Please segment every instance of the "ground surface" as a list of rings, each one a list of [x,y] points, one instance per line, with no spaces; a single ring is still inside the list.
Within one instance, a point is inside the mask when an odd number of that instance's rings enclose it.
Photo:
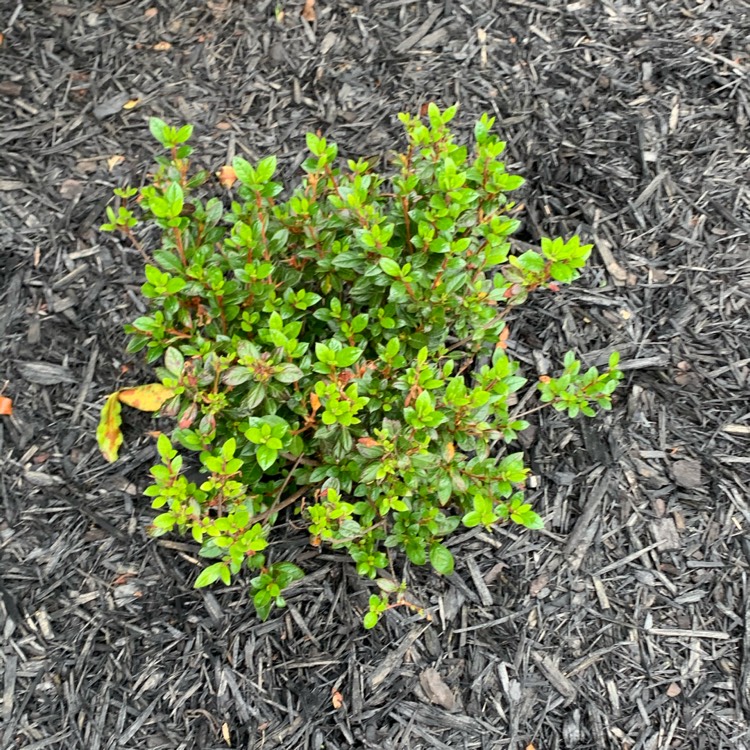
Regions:
[[[0,748],[68,750],[263,748],[665,749],[750,747],[749,546],[750,213],[748,121],[750,117],[750,4],[739,0],[620,0],[442,2],[317,0],[314,21],[303,20],[301,2],[180,1],[0,2],[0,378],[14,402],[14,417],[0,417]],[[139,360],[124,360],[122,323],[137,315],[142,264],[137,253],[96,231],[114,186],[141,180],[155,152],[145,124],[150,115],[195,123],[198,159],[214,170],[234,154],[277,155],[288,179],[298,173],[306,129],[321,129],[349,155],[381,155],[400,141],[395,113],[433,101],[462,103],[458,123],[467,135],[478,112],[495,113],[515,167],[527,177],[524,239],[577,230],[598,244],[592,267],[574,289],[540,299],[512,324],[514,352],[532,378],[570,346],[598,361],[615,347],[622,352],[627,375],[615,411],[604,420],[571,423],[541,413],[527,446],[539,485],[533,496],[548,525],[544,533],[460,534],[453,545],[460,564],[450,581],[413,571],[413,590],[434,613],[431,624],[395,613],[371,635],[359,626],[366,595],[349,565],[334,555],[306,556],[307,580],[292,593],[289,609],[261,625],[251,616],[242,587],[196,592],[194,546],[148,540],[143,532],[152,514],[140,492],[154,450],[147,421],[132,420],[121,462],[105,465],[92,438],[103,396],[119,385],[149,378]],[[434,667],[456,699],[452,712],[434,702]]]

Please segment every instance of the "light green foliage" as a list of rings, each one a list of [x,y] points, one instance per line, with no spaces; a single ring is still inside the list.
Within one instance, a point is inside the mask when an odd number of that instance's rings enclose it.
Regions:
[[[174,128],[154,118],[150,131],[169,152],[138,199],[147,226],[160,228],[162,240],[145,269],[148,312],[128,325],[130,352],[142,351],[174,396],[161,411],[177,423],[171,435],[158,438],[160,463],[151,469],[153,483],[145,492],[161,512],[153,521],[153,534],[189,533],[212,563],[200,573],[195,586],[229,582],[244,567],[254,571],[250,594],[261,618],[285,602],[281,591],[303,574],[293,563],[269,560],[269,534],[282,509],[292,505],[307,525],[313,542],[349,552],[360,575],[376,580],[381,593],[372,595],[364,626],[373,627],[384,610],[407,602],[404,585],[383,576],[401,550],[413,565],[430,564],[438,574],[451,575],[456,562],[445,541],[458,526],[487,528],[509,522],[535,529],[543,523],[523,497],[528,473],[521,454],[502,450],[529,424],[510,410],[526,381],[505,352],[505,316],[534,290],[574,281],[592,250],[577,239],[543,239],[539,249],[516,254],[509,239],[520,224],[510,195],[524,180],[508,172],[501,158],[505,145],[492,132],[493,119],[484,115],[476,125],[474,148],[456,144],[447,125],[456,112],[429,105],[426,122],[403,114],[408,148],[395,157],[395,174],[379,175],[365,160],[338,165],[336,145],[310,133],[304,179],[285,200],[274,176],[277,161],[272,156],[255,165],[236,157],[233,201],[195,194],[210,176],[189,173],[190,127]],[[607,371],[580,372],[580,363],[569,353],[562,376],[540,381],[541,400],[574,416],[610,406],[610,397],[620,377],[614,356]],[[131,236],[137,221],[127,204],[136,191],[120,189],[118,213],[109,208],[106,228]],[[192,483],[183,471],[183,455],[191,453],[204,478]],[[481,367],[472,365],[481,353],[489,355]]]

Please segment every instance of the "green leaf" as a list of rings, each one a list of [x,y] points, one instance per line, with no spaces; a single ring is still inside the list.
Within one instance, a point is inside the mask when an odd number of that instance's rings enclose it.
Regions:
[[[476,527],[482,523],[482,518],[479,512],[475,511],[471,511],[462,517],[462,522],[465,527],[470,528]]]
[[[202,570],[195,582],[194,587],[199,588],[205,587],[215,582],[222,574],[222,569],[226,568],[226,564],[222,562],[215,563]]]
[[[501,190],[506,191],[512,191],[517,189],[525,183],[525,179],[519,175],[503,174],[496,181]]]
[[[427,558],[427,553],[425,547],[425,543],[420,539],[411,539],[405,544],[405,549],[407,556],[412,563],[416,565],[425,565]]]
[[[415,401],[415,408],[419,416],[423,417],[431,413],[434,409],[432,398],[428,390],[423,390]]]
[[[516,258],[514,265],[526,271],[538,273],[544,271],[546,263],[543,256],[531,250],[524,252],[521,256]]]
[[[278,456],[278,451],[266,445],[259,445],[256,452],[256,456],[258,463],[263,470],[269,469],[275,462]]]
[[[277,381],[288,384],[296,382],[301,379],[304,375],[303,371],[297,366],[291,363],[287,363],[279,366],[274,376]]]
[[[180,144],[184,143],[188,141],[192,135],[193,129],[193,125],[188,124],[179,128],[175,136],[174,141],[176,144]]]
[[[168,204],[169,208],[169,216],[176,217],[181,213],[184,201],[184,195],[181,187],[178,183],[174,182],[169,185],[164,197]]]
[[[394,581],[390,579],[382,578],[378,578],[375,582],[380,589],[386,593],[395,593],[399,588],[399,584]]]
[[[166,136],[168,125],[162,119],[155,117],[149,119],[149,129],[154,138],[165,148],[169,148],[169,144]]]
[[[226,564],[223,564],[219,572],[222,581],[226,586],[230,585],[231,581],[231,576],[229,568]]]
[[[254,375],[250,368],[242,366],[237,366],[229,369],[222,375],[222,381],[225,385],[232,386],[236,386],[246,382],[252,379]]]
[[[243,184],[249,186],[255,184],[257,181],[256,173],[248,161],[241,157],[235,157],[232,162],[232,166],[239,181]]]
[[[289,584],[297,580],[304,578],[305,574],[303,570],[293,563],[286,561],[281,561],[274,563],[271,567],[271,571],[275,578],[278,584],[282,589],[286,588]]]
[[[342,368],[349,367],[359,360],[363,352],[361,349],[354,347],[346,347],[335,354],[335,359],[337,367]]]
[[[458,104],[454,104],[446,109],[442,114],[441,120],[443,124],[447,124],[449,122],[454,118],[458,108]]]
[[[382,257],[379,262],[380,268],[387,274],[392,277],[396,277],[397,278],[401,276],[401,269],[398,263],[390,258]]]
[[[452,554],[448,548],[438,543],[433,543],[430,548],[430,562],[433,568],[440,574],[448,576],[452,574],[454,570],[454,559]]]
[[[559,262],[553,262],[550,267],[550,276],[556,281],[567,284],[575,280],[576,274],[575,270],[565,263]]]
[[[167,370],[173,375],[178,376],[181,374],[184,366],[184,357],[178,349],[174,347],[170,347],[165,351],[164,364]]]
[[[256,612],[256,613],[261,621],[266,621],[270,613],[272,597],[266,589],[262,589],[253,595],[253,602]]]
[[[260,161],[256,169],[256,178],[258,182],[263,183],[270,181],[273,176],[276,169],[277,160],[275,156],[269,156]]]
[[[306,133],[306,140],[307,146],[310,152],[317,156],[321,154],[321,139],[313,133]]]
[[[379,620],[379,613],[371,611],[366,613],[363,619],[363,624],[365,629],[373,629],[377,624]]]

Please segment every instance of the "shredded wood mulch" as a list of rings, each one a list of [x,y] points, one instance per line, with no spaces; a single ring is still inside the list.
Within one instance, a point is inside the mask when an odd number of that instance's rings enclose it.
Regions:
[[[750,748],[750,398],[750,142],[750,4],[744,0],[384,1],[112,0],[26,3],[0,2],[0,383],[15,412],[0,419],[0,748],[34,750],[353,748],[706,750]],[[460,533],[450,542],[458,561],[456,575],[441,580],[426,570],[408,570],[413,596],[429,608],[431,622],[394,610],[372,634],[360,627],[369,589],[342,556],[311,549],[299,532],[276,544],[310,573],[266,624],[255,620],[243,585],[198,592],[190,587],[199,569],[195,544],[145,537],[152,512],[141,492],[154,451],[147,418],[129,418],[123,459],[110,467],[98,455],[93,435],[103,397],[117,386],[150,379],[140,360],[125,358],[122,324],[142,311],[140,254],[97,230],[114,186],[141,183],[156,151],[146,128],[149,115],[195,124],[198,160],[214,171],[234,155],[277,155],[287,180],[299,175],[306,130],[320,130],[350,156],[385,157],[400,139],[397,111],[417,111],[430,100],[461,104],[458,126],[468,137],[476,115],[489,110],[507,139],[512,166],[526,176],[524,241],[578,230],[598,251],[584,278],[571,289],[538,298],[512,321],[512,349],[532,379],[558,367],[560,354],[571,347],[595,365],[619,348],[627,375],[613,412],[598,420],[569,422],[552,413],[538,413],[525,442],[537,481],[530,495],[547,521],[545,532]]]

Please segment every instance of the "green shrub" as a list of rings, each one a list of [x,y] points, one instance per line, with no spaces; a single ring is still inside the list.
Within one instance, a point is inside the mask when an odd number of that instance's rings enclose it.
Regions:
[[[534,529],[543,525],[522,494],[528,473],[522,453],[503,450],[529,424],[511,410],[525,381],[506,352],[506,315],[534,290],[573,282],[591,251],[578,239],[542,239],[540,249],[514,254],[509,238],[520,225],[508,194],[522,185],[522,177],[507,172],[500,158],[506,145],[490,132],[494,119],[483,116],[476,125],[474,150],[455,144],[447,126],[457,108],[440,111],[433,103],[426,123],[402,113],[408,148],[395,157],[395,173],[381,176],[364,160],[337,166],[337,146],[309,133],[304,180],[284,201],[282,185],[274,181],[276,158],[266,157],[254,167],[241,157],[221,170],[222,194],[237,179],[231,206],[219,195],[204,201],[193,193],[213,178],[189,170],[191,126],[176,129],[154,118],[150,130],[169,153],[137,199],[146,225],[159,228],[162,241],[145,270],[149,312],[127,326],[130,353],[143,351],[162,381],[109,397],[98,436],[108,459],[117,457],[121,401],[152,410],[177,421],[174,431],[157,439],[161,462],[150,470],[154,481],[145,492],[162,512],[153,520],[152,534],[191,533],[204,557],[216,560],[199,574],[196,587],[229,580],[244,567],[254,572],[251,595],[261,619],[283,603],[282,590],[303,572],[289,561],[268,562],[269,536],[283,509],[291,506],[307,525],[313,544],[347,550],[361,575],[378,581],[364,625],[371,628],[386,608],[408,603],[393,568],[399,550],[415,565],[430,563],[439,574],[451,575],[455,561],[444,541],[455,529],[512,522]],[[579,372],[580,363],[568,352],[562,377],[540,379],[541,400],[570,413],[592,415],[594,405],[607,409],[620,376],[614,354],[606,372]],[[126,189],[103,230],[119,230],[132,239],[137,220],[127,205],[138,191]],[[202,471],[204,480],[195,483],[184,473],[184,457]]]

